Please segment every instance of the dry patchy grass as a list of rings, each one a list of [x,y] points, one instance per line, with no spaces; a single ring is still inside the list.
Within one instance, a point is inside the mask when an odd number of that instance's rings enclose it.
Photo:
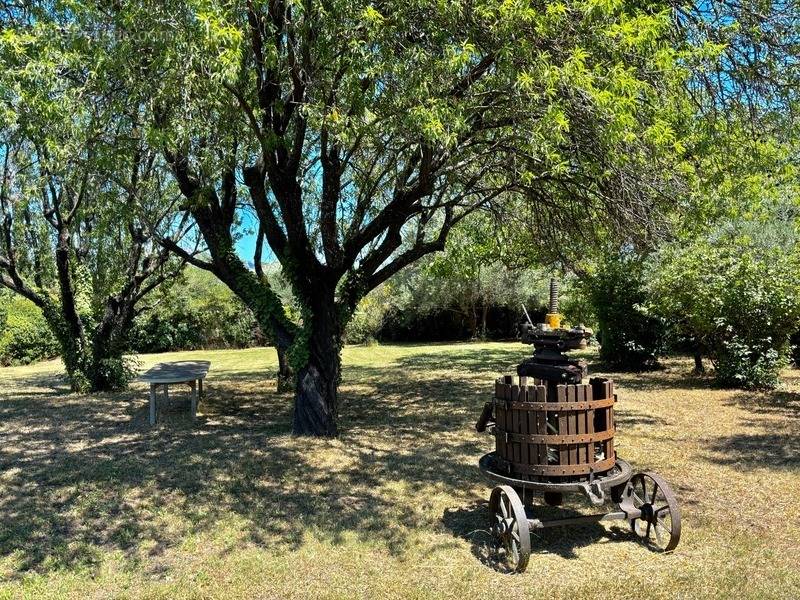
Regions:
[[[165,407],[155,428],[147,426],[146,388],[138,383],[125,393],[88,396],[68,394],[58,361],[0,370],[0,597],[289,598],[533,598],[800,597],[800,523],[795,505],[800,492],[800,376],[788,371],[784,390],[765,395],[711,388],[705,380],[689,376],[690,362],[671,359],[664,371],[642,374],[612,373],[620,393],[618,452],[637,468],[660,471],[675,488],[683,510],[683,542],[672,555],[655,554],[633,540],[624,527],[609,525],[554,529],[534,538],[534,554],[525,575],[501,575],[481,562],[488,539],[484,523],[490,485],[481,479],[475,462],[493,443],[472,427],[497,375],[509,371],[527,352],[520,344],[355,347],[345,349],[340,440],[307,440],[288,437],[291,396],[274,394],[275,352],[265,349],[144,356],[144,367],[164,359],[210,358],[213,364],[197,422],[189,421],[186,395],[173,392],[173,407]]]

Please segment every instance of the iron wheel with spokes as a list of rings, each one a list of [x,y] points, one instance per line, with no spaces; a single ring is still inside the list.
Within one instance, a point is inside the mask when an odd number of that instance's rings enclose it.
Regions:
[[[531,551],[529,525],[526,513],[523,505],[514,489],[509,486],[502,485],[494,488],[491,495],[489,505],[490,529],[494,544],[494,557],[498,565],[510,571],[520,573],[526,569],[530,556]]]
[[[672,551],[679,543],[681,532],[681,513],[675,496],[671,488],[662,477],[655,473],[649,472],[635,474],[628,483],[624,492],[623,503],[630,503],[632,507],[641,511],[641,516],[630,520],[631,528],[635,534],[648,544],[664,552]]]

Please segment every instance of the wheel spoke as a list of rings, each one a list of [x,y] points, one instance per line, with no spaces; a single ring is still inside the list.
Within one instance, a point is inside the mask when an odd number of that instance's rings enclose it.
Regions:
[[[519,548],[516,542],[511,542],[511,553],[513,561],[514,568],[519,562],[520,557]]]
[[[663,517],[656,517],[656,523],[661,526],[664,530],[668,531],[671,536],[672,532],[672,518],[670,513],[669,518]],[[666,526],[668,522],[669,526]]]
[[[634,533],[662,551],[668,551],[674,549],[680,541],[681,529],[681,513],[674,494],[669,485],[656,473],[645,472],[636,474],[630,481],[631,488],[628,492],[631,503],[643,513],[640,517],[629,521]],[[649,538],[653,529],[653,538]]]
[[[497,522],[492,524],[496,551],[493,556],[497,566],[515,572],[523,572],[527,565],[530,554],[530,539],[529,526],[525,510],[515,490],[508,486],[498,486],[492,491],[491,505],[493,513],[493,519]]]
[[[655,522],[653,529],[654,531],[656,540],[658,545],[662,547],[666,545],[663,538],[658,522]]]

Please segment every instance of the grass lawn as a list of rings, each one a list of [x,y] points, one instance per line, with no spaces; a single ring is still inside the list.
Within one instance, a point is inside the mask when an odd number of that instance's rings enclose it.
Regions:
[[[148,427],[146,387],[138,382],[126,393],[89,396],[68,394],[59,361],[0,370],[0,598],[443,598],[768,598],[800,598],[800,371],[787,371],[784,390],[765,395],[710,388],[706,380],[690,377],[690,361],[671,359],[663,372],[613,375],[619,391],[617,449],[637,469],[659,471],[676,490],[683,512],[682,542],[672,555],[656,554],[635,541],[622,524],[553,529],[533,538],[534,553],[525,575],[502,575],[486,566],[486,503],[492,486],[482,479],[475,463],[494,443],[474,430],[474,423],[497,375],[506,373],[529,352],[522,344],[493,344],[351,347],[344,351],[340,440],[310,440],[290,438],[291,396],[274,394],[275,353],[271,348],[142,356],[143,366],[167,359],[208,358],[213,364],[196,423],[188,417],[188,395],[176,388],[156,427]],[[574,508],[592,510],[578,498]]]

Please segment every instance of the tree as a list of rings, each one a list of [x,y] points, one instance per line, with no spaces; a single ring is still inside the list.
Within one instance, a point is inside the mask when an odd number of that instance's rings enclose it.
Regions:
[[[609,222],[649,224],[653,205],[675,188],[674,165],[677,143],[671,123],[679,117],[680,104],[673,101],[682,77],[670,39],[670,13],[591,3],[556,4],[539,11],[528,4],[488,1],[479,3],[249,2],[244,6],[212,1],[199,10],[190,3],[175,1],[128,10],[116,23],[134,22],[143,35],[131,69],[142,73],[159,112],[153,128],[217,269],[226,282],[253,290],[244,301],[258,313],[257,301],[282,339],[286,338],[296,379],[293,431],[297,434],[335,435],[337,431],[339,354],[343,329],[362,296],[420,257],[441,250],[454,226],[478,209],[523,197],[553,227],[578,234],[594,224],[581,220],[589,213]],[[235,261],[228,227],[242,201],[256,211],[264,237],[280,264],[302,309],[302,323],[294,329],[283,323],[283,311],[268,286]]]
[[[213,273],[251,310],[262,331],[270,336],[275,345],[278,357],[277,390],[282,391],[290,389],[293,380],[287,352],[297,334],[298,327],[287,315],[280,297],[263,271],[262,260],[264,231],[259,229],[253,259],[254,271],[250,270],[235,250],[234,232],[237,224],[237,187],[233,170],[229,170],[223,177],[221,194],[209,188],[202,202],[194,201],[196,190],[176,162],[176,156],[170,152],[166,153],[174,168],[178,168],[178,182],[183,181],[182,190],[190,201],[182,207],[194,220],[205,243],[205,250],[210,256],[210,261],[199,257],[196,246],[189,251],[180,244],[184,232],[166,232],[157,238],[160,244],[197,267]]]
[[[172,222],[168,188],[158,154],[147,149],[141,135],[145,112],[140,106],[118,103],[112,71],[94,72],[89,66],[102,63],[104,31],[65,27],[48,13],[17,11],[13,25],[0,36],[0,161],[0,284],[34,303],[41,310],[60,345],[61,354],[73,389],[97,391],[125,386],[132,373],[123,357],[127,334],[145,296],[182,266],[152,241],[151,229],[182,231],[180,222]]]

